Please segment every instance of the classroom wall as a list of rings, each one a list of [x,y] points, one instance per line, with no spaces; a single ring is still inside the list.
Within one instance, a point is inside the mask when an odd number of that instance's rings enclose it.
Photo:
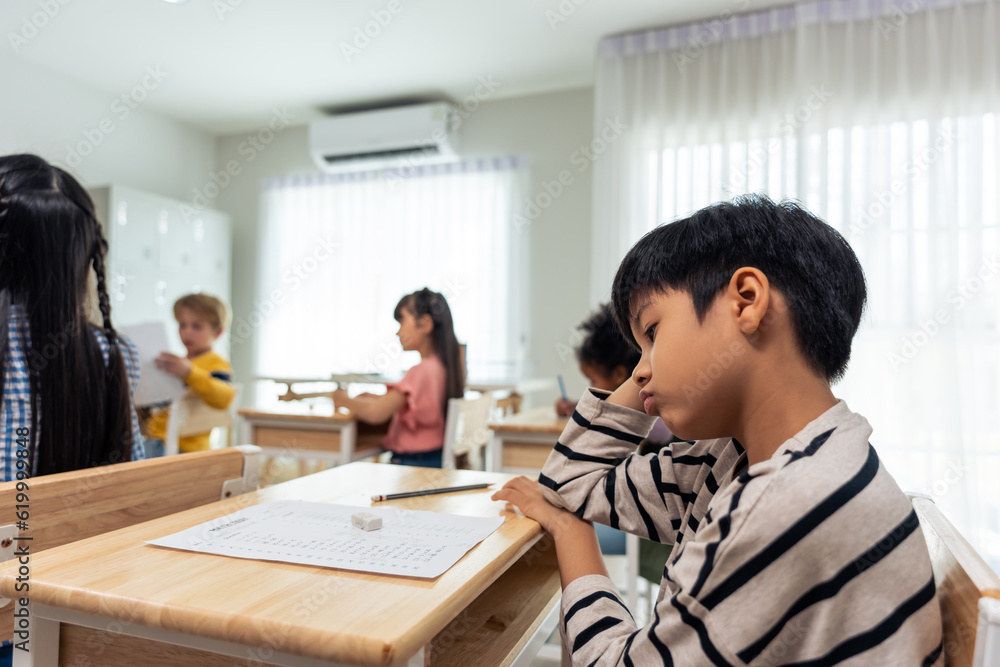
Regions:
[[[577,395],[586,387],[570,348],[576,342],[575,327],[590,309],[589,296],[592,185],[589,165],[581,160],[580,146],[589,144],[593,133],[593,88],[588,88],[486,102],[462,124],[462,150],[474,154],[508,153],[528,156],[531,161],[530,189],[520,211],[521,228],[528,238],[529,269],[527,288],[528,359],[535,364],[533,371],[537,377],[554,378],[559,373],[564,375],[570,395]],[[561,172],[569,186],[558,182]]]
[[[527,240],[527,354],[535,375],[548,378],[563,372],[570,392],[576,394],[585,387],[569,349],[574,342],[573,329],[590,308],[588,293],[589,278],[591,190],[590,171],[575,153],[592,139],[593,90],[588,88],[498,100],[487,100],[468,105],[461,127],[461,152],[467,155],[522,155],[531,161],[530,185],[520,209],[530,223],[520,227]],[[316,171],[308,155],[306,128],[292,119],[291,126],[282,129],[248,161],[247,140],[257,132],[244,132],[217,139],[215,161],[217,169],[234,160],[240,169],[211,205],[231,215],[234,221],[233,316],[246,318],[254,309],[254,278],[256,273],[259,184],[261,179]],[[253,344],[233,345],[232,359],[238,380],[245,381],[253,372]],[[543,195],[563,171],[566,184],[551,202]],[[536,212],[528,207],[529,201],[546,205]]]
[[[188,200],[192,195],[191,190],[206,181],[214,164],[215,137],[147,109],[159,88],[171,85],[169,74],[161,71],[136,70],[135,88],[114,92],[100,91],[72,81],[7,54],[0,54],[0,88],[3,92],[3,102],[0,106],[0,155],[22,152],[35,153],[68,169],[86,186],[119,184],[170,197]]]

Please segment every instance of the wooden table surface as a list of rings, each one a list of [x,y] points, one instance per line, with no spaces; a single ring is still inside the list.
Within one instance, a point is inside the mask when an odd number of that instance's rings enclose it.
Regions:
[[[560,435],[568,422],[568,417],[558,417],[551,407],[540,407],[515,414],[501,421],[490,423],[489,428],[496,432],[530,432]]]
[[[265,419],[269,421],[286,421],[294,423],[310,422],[325,423],[348,423],[354,420],[353,414],[345,411],[334,411],[330,408],[309,410],[306,406],[290,404],[285,404],[269,408],[246,408],[238,410],[238,414],[245,419],[258,420]]]
[[[368,507],[371,494],[483,482],[505,482],[511,475],[473,471],[448,471],[366,463],[354,463],[241,496],[31,555],[29,599],[34,602],[100,617],[253,646],[265,646],[296,655],[362,665],[398,665],[423,646],[544,535],[535,521],[506,512],[502,503],[490,501],[491,489],[402,499],[380,505],[472,516],[505,516],[504,523],[442,576],[430,579],[360,573],[321,567],[252,560],[182,551],[145,544],[146,540],[158,538],[225,515],[259,502],[294,499]],[[17,564],[0,569],[0,592],[9,597],[25,595],[16,591]]]

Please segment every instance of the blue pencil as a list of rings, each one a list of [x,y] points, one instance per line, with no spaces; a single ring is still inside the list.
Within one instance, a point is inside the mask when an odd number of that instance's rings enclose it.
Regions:
[[[566,391],[563,378],[560,373],[557,377],[560,389],[561,394],[563,401],[568,401],[568,397]]]

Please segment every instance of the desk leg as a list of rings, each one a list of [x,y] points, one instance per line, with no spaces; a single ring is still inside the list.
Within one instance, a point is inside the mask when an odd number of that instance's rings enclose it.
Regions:
[[[491,430],[490,430],[485,444],[483,466],[484,471],[489,472],[493,472],[493,453],[495,446],[495,433]]]
[[[341,430],[341,465],[345,465],[352,462],[357,439],[357,423],[353,420]]]
[[[423,647],[406,662],[406,667],[426,667],[426,649]]]
[[[250,419],[244,418],[242,426],[242,444],[256,444],[256,440],[255,427]]]
[[[15,647],[13,653],[13,667],[58,667],[59,657],[59,646],[60,622],[53,620],[32,615],[29,622],[28,633],[28,651],[19,650],[16,646],[19,642],[17,637],[14,638]],[[25,608],[18,605],[18,611]]]
[[[561,601],[553,605],[549,613],[527,641],[515,660],[511,663],[511,667],[529,667],[548,640],[549,636],[556,630],[559,624],[561,605]]]
[[[637,615],[637,609],[638,593],[637,586],[639,574],[639,537],[630,533],[626,533],[626,559],[627,597],[626,601],[628,608],[633,615]]]
[[[498,472],[502,471],[502,460],[503,436],[491,431],[488,442],[488,452],[486,470],[488,472]]]

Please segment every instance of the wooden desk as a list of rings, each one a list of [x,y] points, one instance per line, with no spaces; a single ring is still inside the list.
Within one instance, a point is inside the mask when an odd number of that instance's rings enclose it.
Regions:
[[[30,592],[17,592],[18,563],[12,562],[0,571],[0,595],[31,598],[30,653],[14,650],[16,667],[87,665],[143,667],[266,665],[317,667],[321,665],[520,665],[515,656],[532,641],[540,645],[556,625],[560,587],[553,546],[535,521],[508,513],[502,526],[436,580],[369,574],[320,567],[233,558],[151,546],[144,543],[266,500],[295,499],[367,506],[372,492],[414,489],[489,481],[501,483],[510,476],[474,471],[448,471],[365,463],[354,463],[262,490],[34,554],[30,558]],[[503,510],[489,489],[392,501],[384,505],[476,516],[495,516]]]
[[[500,422],[491,423],[489,427],[492,432],[487,459],[488,469],[492,471],[515,472],[521,474],[536,474],[543,466],[550,452],[555,445],[569,418],[557,417],[551,407],[541,407],[516,414]]]
[[[326,392],[306,393],[299,394],[293,390],[293,384],[318,383],[333,383],[343,386],[351,384],[382,384],[398,382],[403,378],[399,376],[392,377],[376,374],[350,373],[335,373],[323,378],[296,378],[261,376],[254,376],[254,380],[266,380],[285,385],[285,393],[278,399],[284,401],[295,400],[299,398],[322,395]],[[480,392],[495,391],[524,394],[539,391],[546,391],[555,387],[555,381],[550,378],[530,378],[514,379],[492,378],[468,378],[465,384],[467,390]]]
[[[293,456],[300,459],[318,459],[341,465],[376,455],[380,450],[380,444],[388,425],[371,425],[357,422],[351,415],[332,411],[309,411],[306,406],[282,406],[268,410],[242,409],[237,412],[244,420],[244,443],[260,446],[264,454],[271,457],[284,456]]]

